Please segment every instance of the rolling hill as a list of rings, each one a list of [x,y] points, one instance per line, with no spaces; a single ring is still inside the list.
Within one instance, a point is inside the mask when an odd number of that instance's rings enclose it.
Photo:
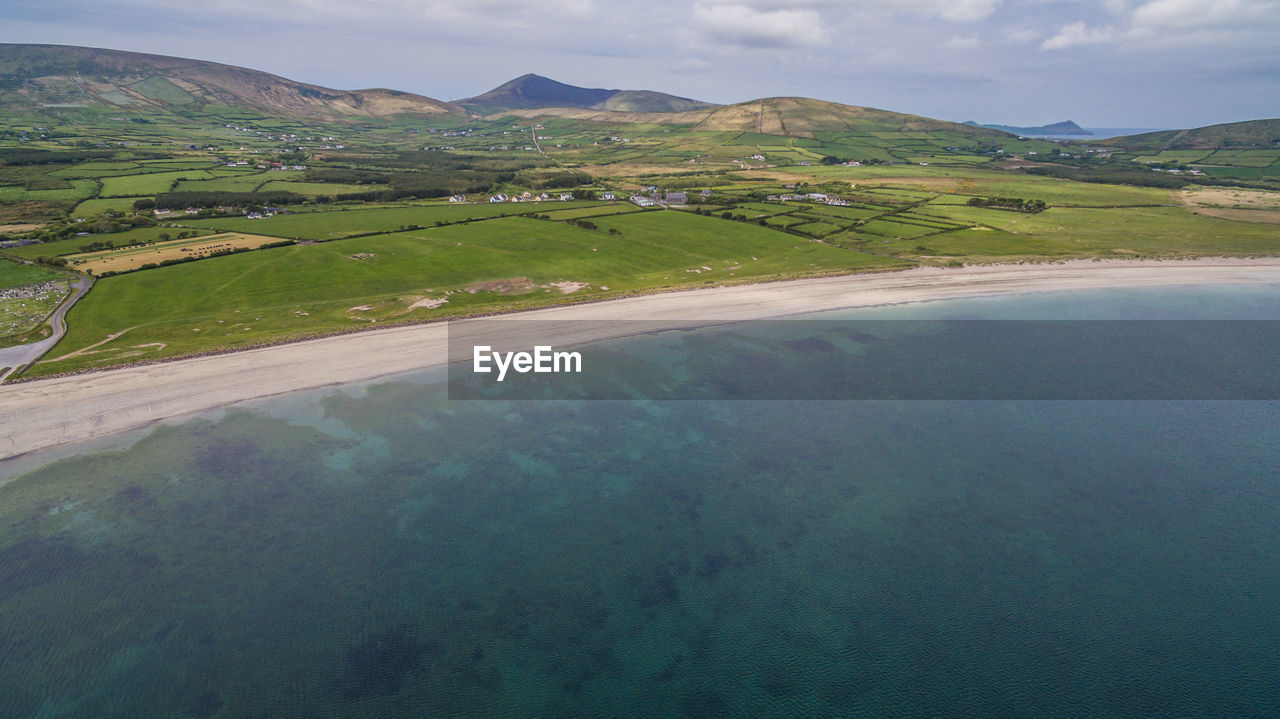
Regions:
[[[1094,134],[1090,131],[1069,120],[1039,126],[1031,127],[1011,126],[996,124],[982,124],[972,121],[967,121],[962,124],[999,130],[1013,134],[1024,135],[1071,135],[1088,136]]]
[[[273,116],[326,119],[399,115],[466,116],[466,111],[457,105],[410,93],[381,89],[343,91],[294,81],[259,71],[211,62],[140,53],[73,46],[19,44],[0,44],[0,107],[23,109],[95,106],[145,112],[196,111],[208,105],[249,109]]]
[[[455,103],[479,114],[489,114],[506,110],[534,108],[573,108],[625,112],[655,112],[660,113],[681,112],[713,107],[712,104],[652,91],[621,90],[577,87],[534,74],[525,74],[485,93]]]
[[[807,98],[781,97],[759,99],[736,104],[682,112],[618,112],[602,110],[563,108],[535,108],[509,111],[508,115],[529,119],[556,117],[606,123],[647,123],[688,126],[693,131],[721,132],[728,131],[811,137],[818,132],[916,132],[949,131],[976,138],[1008,137],[1006,132],[872,108],[848,105]]]
[[[1262,119],[1257,120],[1213,125],[1194,129],[1161,131],[1113,138],[1104,142],[1129,149],[1154,151],[1163,150],[1242,149],[1280,149],[1280,119]]]

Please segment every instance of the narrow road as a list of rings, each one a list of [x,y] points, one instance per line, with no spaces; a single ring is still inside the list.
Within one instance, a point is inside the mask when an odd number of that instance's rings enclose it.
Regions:
[[[537,151],[545,158],[550,159],[546,152],[542,150],[538,141],[536,130],[536,125],[533,127],[531,127],[531,134],[534,146]]]
[[[72,292],[54,311],[46,320],[52,327],[52,335],[41,341],[0,349],[0,382],[4,381],[14,370],[37,360],[56,344],[66,332],[65,316],[68,310],[87,292],[91,285],[90,279],[78,276],[72,287]]]

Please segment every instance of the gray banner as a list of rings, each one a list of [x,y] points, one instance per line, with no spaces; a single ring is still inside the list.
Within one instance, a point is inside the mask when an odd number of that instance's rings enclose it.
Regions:
[[[1061,399],[1152,400],[1280,399],[1280,321],[1262,320],[1034,320],[771,320],[706,326],[695,323],[645,322],[547,321],[506,318],[458,322],[450,324],[449,398],[464,400],[499,399],[825,399],[922,400]]]

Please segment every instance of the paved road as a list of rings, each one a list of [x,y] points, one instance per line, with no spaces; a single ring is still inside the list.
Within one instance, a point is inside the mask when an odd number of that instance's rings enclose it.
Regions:
[[[78,277],[72,286],[72,292],[47,319],[53,330],[51,336],[41,341],[0,349],[0,383],[15,369],[38,359],[56,344],[66,332],[65,317],[67,312],[88,290],[91,285],[89,278]]]

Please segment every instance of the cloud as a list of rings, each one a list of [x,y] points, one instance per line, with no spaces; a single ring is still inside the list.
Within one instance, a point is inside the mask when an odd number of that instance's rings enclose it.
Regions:
[[[1001,3],[1001,0],[898,0],[892,4],[893,9],[926,16],[937,17],[952,21],[971,21],[980,20],[991,15]],[[874,3],[863,3],[885,6],[881,1]]]
[[[693,13],[695,21],[713,38],[724,43],[746,47],[797,47],[826,45],[830,43],[830,36],[816,11],[811,9],[757,10],[745,4],[697,2],[694,6]]]
[[[1246,29],[1261,24],[1274,26],[1280,23],[1280,0],[1152,0],[1136,8],[1132,14],[1132,21],[1136,27],[1159,29],[1200,30],[1230,28]]]
[[[982,46],[982,42],[980,38],[976,37],[953,36],[943,43],[944,47],[951,49],[966,50],[975,49]]]
[[[1057,50],[1077,46],[1098,44],[1110,41],[1116,34],[1114,28],[1110,26],[1090,28],[1083,22],[1074,22],[1060,28],[1057,34],[1043,41],[1041,48],[1049,50]]]
[[[1034,41],[1040,37],[1040,32],[1034,29],[1027,27],[1006,27],[1001,30],[1001,34],[1007,41],[1017,44],[1024,44]]]
[[[883,14],[902,14],[946,19],[952,21],[973,21],[988,17],[1000,6],[1003,0],[895,0],[889,3],[882,0],[792,0],[785,2],[778,0],[700,0],[698,4],[705,6],[734,6],[762,12],[779,12],[785,10],[809,10],[818,11],[830,9],[834,11],[846,13],[852,10],[862,10]]]
[[[1062,26],[1057,34],[1045,40],[1040,46],[1047,50],[1058,50],[1076,46],[1122,41],[1132,46],[1184,45],[1192,44],[1240,47],[1260,42],[1264,45],[1274,44],[1274,33],[1280,29],[1280,0],[1147,0],[1136,5],[1128,0],[1101,0],[1103,6],[1119,17],[1118,25],[1090,26],[1081,20]]]

